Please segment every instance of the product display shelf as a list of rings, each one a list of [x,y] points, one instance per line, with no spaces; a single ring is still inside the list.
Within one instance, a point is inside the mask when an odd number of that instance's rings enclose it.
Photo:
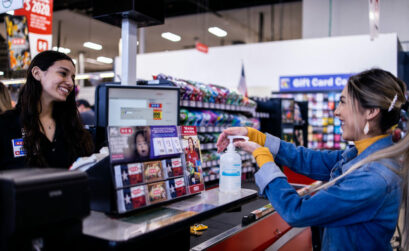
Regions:
[[[229,127],[227,126],[198,126],[197,129],[198,132],[201,133],[206,133],[217,132],[221,132]]]
[[[165,78],[181,88],[181,95],[179,104],[181,108],[180,115],[180,125],[196,126],[202,151],[202,165],[205,182],[211,182],[215,183],[219,178],[218,172],[220,163],[219,159],[219,155],[216,151],[216,143],[220,133],[227,128],[237,126],[246,126],[259,128],[259,118],[269,118],[269,113],[256,113],[256,102],[236,92],[223,87],[211,84],[205,84],[197,82],[178,79],[161,75],[160,78]],[[248,154],[243,154],[242,158],[243,164],[242,173],[250,173],[252,169],[247,166],[255,164],[254,158]]]
[[[226,104],[220,103],[215,103],[205,102],[190,100],[180,100],[180,105],[181,107],[190,108],[199,108],[216,110],[233,111],[249,113],[255,116],[256,112],[255,113],[256,107],[237,105]]]

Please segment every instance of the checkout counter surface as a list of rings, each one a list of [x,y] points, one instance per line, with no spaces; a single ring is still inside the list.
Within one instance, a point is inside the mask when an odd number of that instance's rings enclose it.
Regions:
[[[144,238],[150,234],[159,231],[176,231],[183,228],[188,233],[188,229],[190,225],[213,215],[238,206],[257,197],[257,191],[250,189],[242,189],[240,193],[232,194],[221,193],[216,189],[211,189],[186,199],[169,204],[156,208],[139,212],[119,218],[113,218],[108,216],[103,213],[93,211],[83,222],[83,233],[87,236],[100,240],[109,242],[111,246],[113,242],[126,242],[130,240],[134,241],[140,238]]]

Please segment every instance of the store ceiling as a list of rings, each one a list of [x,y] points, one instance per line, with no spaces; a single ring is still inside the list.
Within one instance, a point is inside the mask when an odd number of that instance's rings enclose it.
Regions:
[[[260,42],[259,31],[259,15],[261,11],[268,13],[273,12],[271,6],[276,6],[281,3],[288,5],[290,9],[295,9],[296,17],[289,18],[293,22],[290,34],[286,34],[285,39],[299,38],[301,31],[301,0],[178,0],[164,0],[165,24],[145,28],[144,34],[145,38],[144,52],[152,52],[183,49],[194,47],[196,41],[204,43],[210,47],[240,43]],[[114,64],[107,64],[94,62],[99,55],[111,58],[118,56],[119,40],[121,36],[121,28],[93,19],[93,2],[97,4],[98,0],[54,0],[53,33],[53,46],[60,46],[72,50],[69,54],[72,58],[77,58],[79,53],[83,52],[86,60],[85,67],[85,72],[112,70]],[[218,38],[206,31],[209,26],[217,26],[227,30],[229,35],[224,38]],[[161,33],[168,31],[175,33],[183,37],[180,42],[174,43],[162,38]],[[103,44],[103,48],[100,52],[83,47],[83,43],[87,41]],[[264,33],[261,41],[266,41],[284,39],[281,33],[274,38],[274,31]],[[264,17],[265,26],[270,25],[270,18],[280,18],[273,15]],[[4,25],[0,25],[0,33],[4,36]],[[283,10],[281,6],[281,19]],[[248,7],[252,7],[250,11]]]

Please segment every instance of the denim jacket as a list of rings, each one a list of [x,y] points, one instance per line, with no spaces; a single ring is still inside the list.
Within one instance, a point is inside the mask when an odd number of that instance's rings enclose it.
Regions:
[[[398,170],[399,164],[389,158],[365,164],[327,189],[319,191],[312,196],[308,195],[300,197],[274,162],[266,162],[255,175],[256,181],[261,193],[268,197],[274,207],[286,222],[294,227],[313,226],[325,227],[321,246],[323,250],[391,250],[390,241],[393,235],[399,214],[399,207],[401,198],[400,177],[389,168]],[[355,163],[375,152],[393,144],[391,136],[378,140],[358,155],[355,146],[344,151],[317,151],[295,146],[271,135],[267,135],[265,146],[269,148],[273,155],[276,163],[287,166],[296,172],[307,176],[313,179],[325,181],[331,180],[345,172]]]

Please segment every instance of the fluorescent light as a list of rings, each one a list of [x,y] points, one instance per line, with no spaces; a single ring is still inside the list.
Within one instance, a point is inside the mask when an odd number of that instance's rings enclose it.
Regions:
[[[102,65],[104,64],[94,59],[90,58],[85,58],[85,62],[98,65]]]
[[[68,48],[60,47],[54,47],[52,48],[54,51],[58,51],[66,54],[68,54],[72,51]]]
[[[12,10],[10,11],[5,12],[10,15],[14,15],[14,10]]]
[[[24,78],[20,79],[16,79],[6,80],[2,80],[3,84],[7,85],[12,84],[22,84],[26,82],[26,79]]]
[[[2,71],[0,71],[0,76],[3,76],[4,74],[4,72]]]
[[[76,80],[89,79],[90,78],[90,74],[79,74],[78,75],[77,74],[75,78]]]
[[[107,73],[102,73],[98,75],[102,78],[113,78],[115,76],[114,72],[105,72]]]
[[[227,34],[227,32],[217,27],[211,27],[207,29],[209,30],[208,31],[216,36],[221,37],[225,37]]]
[[[161,34],[162,38],[168,39],[169,40],[173,42],[177,42],[181,40],[181,37],[178,35],[174,34],[170,32],[166,32]]]
[[[95,50],[100,50],[102,49],[102,45],[101,45],[94,43],[90,42],[86,42],[82,45],[85,47]]]
[[[113,61],[113,59],[111,58],[100,56],[97,58],[98,63],[99,62],[105,63],[107,64],[111,64]]]

